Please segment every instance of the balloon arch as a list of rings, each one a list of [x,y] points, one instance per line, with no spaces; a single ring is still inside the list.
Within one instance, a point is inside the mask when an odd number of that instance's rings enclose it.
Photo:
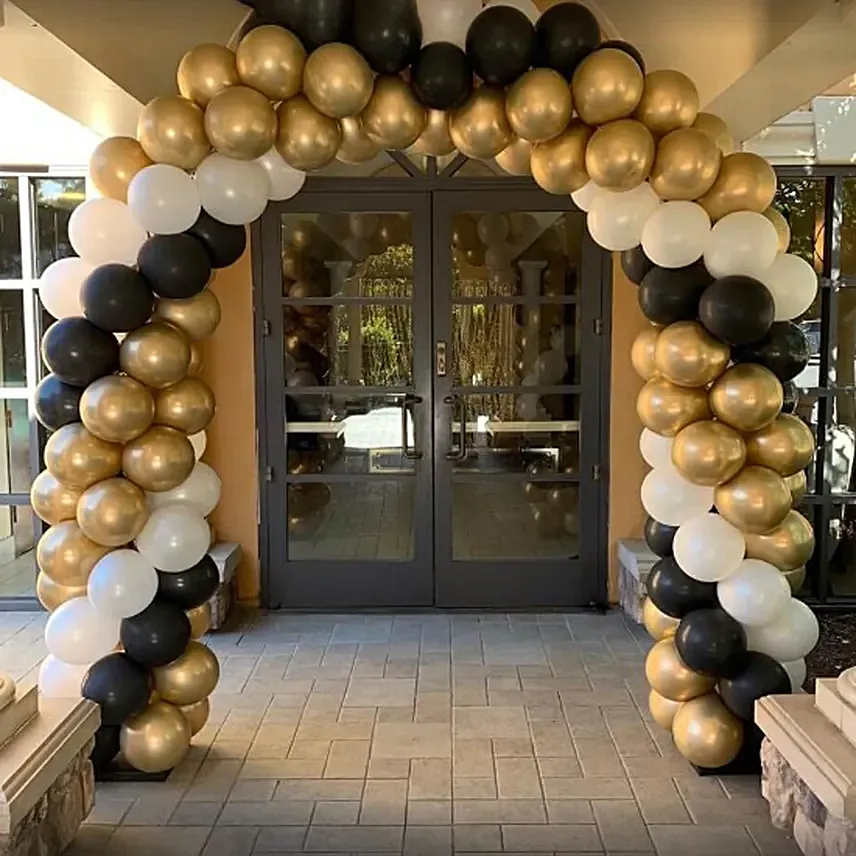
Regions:
[[[602,42],[596,18],[580,3],[561,1],[542,14],[525,0],[387,0],[378,4],[345,0],[255,0],[258,21],[234,49],[201,44],[180,60],[178,92],[153,99],[142,111],[136,137],[102,141],[91,159],[91,179],[102,195],[76,208],[68,228],[77,257],[56,262],[42,276],[40,297],[56,321],[45,333],[41,351],[49,371],[35,395],[38,418],[51,432],[31,495],[34,510],[49,526],[38,545],[38,596],[50,611],[40,687],[46,695],[82,694],[102,705],[95,765],[110,764],[118,754],[140,772],[163,772],[181,761],[206,718],[220,671],[215,654],[195,639],[205,632],[218,575],[208,553],[212,536],[206,517],[220,500],[220,480],[200,458],[216,403],[200,376],[200,344],[218,325],[221,307],[208,286],[216,270],[234,264],[246,249],[245,226],[263,213],[269,200],[287,200],[301,189],[306,174],[331,162],[362,163],[387,150],[493,159],[510,173],[529,174],[548,192],[573,195],[597,244],[621,256],[651,326],[633,343],[632,364],[647,382],[638,398],[642,454],[652,467],[642,486],[647,543],[661,557],[651,577],[644,622],[656,641],[646,661],[651,713],[687,759],[700,767],[721,768],[753,744],[753,700],[800,684],[819,629],[810,610],[792,596],[788,578],[810,558],[815,539],[809,522],[794,509],[804,494],[814,438],[794,414],[794,378],[807,361],[806,339],[794,320],[810,307],[818,289],[813,268],[788,251],[789,225],[773,207],[777,176],[763,158],[738,151],[724,121],[701,112],[693,81],[674,69],[646,73],[642,56],[626,42]]]

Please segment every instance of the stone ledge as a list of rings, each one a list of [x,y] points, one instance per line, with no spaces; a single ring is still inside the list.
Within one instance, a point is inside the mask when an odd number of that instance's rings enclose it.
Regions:
[[[9,741],[38,714],[38,688],[34,682],[29,688],[18,691],[10,703],[0,711],[0,750]]]

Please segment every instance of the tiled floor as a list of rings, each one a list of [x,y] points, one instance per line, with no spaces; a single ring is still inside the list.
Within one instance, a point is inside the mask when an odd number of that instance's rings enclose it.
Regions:
[[[698,778],[648,717],[642,663],[647,640],[637,628],[628,629],[619,615],[452,615],[382,616],[248,616],[239,630],[214,636],[210,643],[222,658],[223,679],[214,699],[214,714],[186,760],[165,784],[101,784],[95,810],[68,856],[238,856],[309,851],[313,853],[376,852],[429,856],[457,853],[586,853],[715,856],[796,855],[796,846],[772,828],[755,778]],[[19,676],[33,668],[41,655],[42,617],[0,613],[0,664]]]

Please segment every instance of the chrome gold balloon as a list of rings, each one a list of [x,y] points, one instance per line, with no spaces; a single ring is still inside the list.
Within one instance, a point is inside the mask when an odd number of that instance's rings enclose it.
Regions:
[[[84,535],[97,544],[113,548],[122,546],[133,541],[142,530],[149,516],[149,510],[144,493],[134,484],[123,478],[115,478],[102,481],[88,488],[82,495],[77,507],[76,519]]]
[[[727,368],[730,358],[730,349],[728,345],[713,337],[698,322],[685,321],[672,324],[662,330],[656,340],[655,355],[655,369],[671,382],[680,386],[695,387],[706,386],[718,378]]]
[[[145,106],[138,120],[137,137],[147,157],[154,162],[173,165],[186,170],[194,170],[210,152],[210,145],[205,131],[203,110],[190,100],[174,95],[156,97]]]
[[[311,171],[319,169],[327,165],[336,157],[342,142],[342,130],[338,121],[322,114],[314,108],[304,95],[297,95],[280,103],[277,113],[279,128],[275,145],[279,153],[287,163],[295,169],[303,171]]]
[[[318,47],[309,57],[305,64],[303,82],[303,92],[314,107],[326,116],[336,119],[356,117],[363,111],[372,95],[374,80],[372,71],[368,63],[356,49],[347,44],[333,42]]]
[[[717,693],[711,693],[684,703],[676,713],[672,725],[672,734],[675,746],[684,758],[699,767],[713,769],[725,766],[736,758],[743,744],[743,724],[724,704]]]
[[[579,189],[589,182],[589,176],[586,170],[586,150],[592,135],[592,129],[582,123],[573,121],[567,130],[553,140],[533,146],[530,166],[533,177],[538,185],[549,193],[558,194],[569,194]]]
[[[716,509],[722,517],[742,531],[755,534],[762,534],[781,524],[791,507],[791,494],[783,478],[771,469],[758,466],[747,466],[726,484],[717,487],[714,500]]]
[[[670,731],[675,715],[683,703],[670,700],[660,695],[654,690],[649,691],[648,705],[649,711],[655,723],[662,728]]]
[[[746,459],[746,444],[738,432],[724,424],[716,421],[705,420],[691,424],[679,432],[675,438],[672,448],[672,462],[684,478],[693,484],[704,486],[712,486],[721,485],[733,478],[742,468]]]
[[[788,414],[780,414],[768,425],[747,438],[748,460],[752,463],[771,468],[784,477],[791,476],[806,468],[813,459],[815,447],[814,438],[809,427],[798,417]]]
[[[254,29],[243,37],[236,51],[236,62],[239,78],[245,85],[257,90],[274,103],[288,99],[301,92],[306,55],[306,51],[298,38],[289,31],[279,26],[265,25]]]
[[[120,746],[123,757],[133,768],[145,773],[159,773],[171,770],[183,760],[190,748],[191,728],[180,709],[166,702],[159,701],[149,705],[142,713],[128,720],[120,728]]]
[[[41,537],[37,545],[36,558],[38,567],[55,584],[67,587],[78,587],[85,586],[94,566],[110,549],[105,546],[98,544],[87,538],[75,521],[64,521],[47,529]]]
[[[710,138],[725,157],[735,152],[736,144],[733,134],[725,121],[714,114],[700,112],[692,126]]]
[[[557,72],[548,68],[535,68],[523,74],[509,89],[506,98],[506,113],[513,132],[516,136],[532,143],[546,142],[562,133],[570,121],[573,111],[571,90],[566,80]]]
[[[63,521],[75,519],[77,503],[82,493],[82,489],[68,487],[51,474],[47,469],[38,474],[33,481],[30,493],[30,502],[36,515],[50,526]]]
[[[205,43],[196,46],[182,57],[178,67],[177,80],[179,91],[182,96],[205,108],[213,98],[229,87],[235,86],[240,83],[236,65],[236,57],[234,51],[223,45],[211,43]]]
[[[660,136],[675,130],[692,126],[698,117],[700,101],[698,91],[692,80],[683,73],[673,70],[657,70],[646,75],[642,97],[634,113],[635,118],[641,122],[654,134]]]
[[[516,137],[495,159],[496,164],[506,173],[516,176],[526,176],[532,174],[531,161],[533,145],[527,141]]]
[[[505,95],[502,89],[489,86],[481,86],[474,91],[462,107],[452,112],[450,119],[450,135],[458,151],[470,158],[486,160],[498,156],[511,142],[514,136],[505,111]]]
[[[386,150],[405,150],[416,142],[427,126],[428,116],[426,108],[419,102],[410,86],[397,75],[382,75],[375,80],[373,93],[361,115],[364,130]]]
[[[129,184],[136,174],[154,162],[146,154],[137,140],[129,137],[117,136],[103,140],[95,149],[89,161],[89,173],[96,189],[104,196],[126,202]]]
[[[201,346],[197,343],[191,341],[190,348],[191,357],[187,372],[188,376],[200,376],[204,367],[204,358]]]
[[[121,375],[108,375],[93,382],[86,388],[80,402],[80,416],[84,426],[99,439],[111,443],[124,444],[143,433],[151,424],[154,418],[154,402],[148,387],[133,378]]]
[[[182,483],[190,474],[195,463],[195,455],[191,443],[183,433],[173,428],[162,425],[154,425],[145,433],[125,446],[122,457],[122,465],[125,476],[145,491],[156,492],[170,490]]]
[[[49,437],[44,450],[44,461],[47,469],[55,478],[67,486],[82,490],[99,481],[116,475],[120,472],[122,450],[121,446],[105,442],[94,435],[79,423],[72,423],[61,428]]]
[[[658,642],[664,639],[674,636],[680,623],[680,619],[665,614],[654,604],[650,597],[646,597],[643,604],[643,623],[646,629],[653,639]]]
[[[136,380],[153,389],[160,389],[175,383],[187,376],[191,358],[190,340],[180,331],[170,324],[156,321],[145,325],[128,334],[120,345],[120,364],[123,371]]]
[[[805,471],[802,470],[794,474],[785,478],[785,482],[791,494],[791,501],[792,507],[796,507],[801,504],[807,493],[807,479]]]
[[[188,299],[160,299],[156,301],[153,320],[166,322],[182,331],[193,341],[199,341],[208,337],[215,331],[221,320],[221,308],[218,300],[211,288],[205,288],[202,292]]]
[[[636,61],[625,52],[610,47],[593,52],[581,62],[574,73],[572,83],[574,105],[581,120],[587,124],[596,126],[632,116],[640,102],[644,86],[644,77]]]
[[[211,618],[211,608],[210,603],[206,603],[188,611],[186,613],[191,625],[191,638],[197,639],[204,635],[210,630]]]
[[[766,561],[783,571],[792,571],[806,565],[814,552],[815,538],[812,526],[806,518],[796,511],[791,510],[786,515],[783,521],[773,529],[762,534],[746,534],[746,556]]]
[[[701,197],[710,190],[718,174],[722,157],[720,150],[712,140],[702,132],[693,128],[682,128],[671,132],[659,141],[650,180],[652,188],[664,199],[691,201]]]
[[[381,146],[366,133],[359,117],[341,119],[342,142],[335,158],[341,162],[352,165],[358,165],[371,160],[377,156],[381,150]]]
[[[680,658],[673,638],[665,638],[654,645],[647,655],[645,665],[645,675],[651,688],[668,700],[685,702],[712,691],[716,683],[716,678],[703,676],[688,668]]]
[[[196,735],[203,729],[207,722],[210,715],[210,702],[207,697],[201,701],[193,705],[181,706],[179,709],[187,721],[191,732],[191,737]]]
[[[771,206],[775,195],[777,184],[776,174],[768,162],[758,155],[748,152],[736,152],[723,158],[717,178],[710,190],[698,200],[714,222],[732,213],[745,210],[763,213]]]
[[[771,206],[762,213],[775,227],[779,241],[779,252],[786,253],[790,245],[791,237],[791,229],[788,222],[780,211],[776,208]]]
[[[789,571],[781,571],[787,581],[791,589],[792,596],[797,597],[802,589],[806,579],[807,572],[807,568],[805,566]]]
[[[214,416],[215,410],[215,400],[213,392],[207,384],[199,378],[188,377],[181,381],[156,393],[155,400],[155,422],[159,425],[169,426],[183,432],[189,436],[207,428]]]
[[[655,361],[656,345],[662,330],[654,327],[649,327],[638,334],[632,345],[630,357],[634,369],[641,378],[647,381],[656,376],[657,372]]]
[[[703,389],[680,387],[661,377],[655,377],[648,381],[639,394],[637,400],[637,413],[644,426],[661,436],[674,437],[685,427],[695,422],[711,418],[707,392]]]
[[[43,572],[39,572],[36,583],[36,595],[40,603],[48,612],[52,612],[65,602],[74,598],[87,596],[87,586],[65,586],[55,583]]]
[[[455,145],[451,138],[449,124],[449,115],[446,111],[429,109],[427,113],[427,123],[422,133],[413,146],[423,154],[436,157],[442,157],[452,154],[455,150]]]
[[[209,648],[199,642],[191,641],[182,656],[166,666],[154,668],[152,672],[155,689],[163,700],[181,706],[196,704],[209,696],[215,689],[219,679],[220,671],[218,659]]]
[[[598,128],[589,141],[586,149],[585,166],[587,174],[599,187],[618,192],[631,190],[640,185],[650,174],[656,152],[654,139],[649,129],[640,122],[630,119],[621,119]]]
[[[783,389],[780,381],[769,369],[753,363],[742,363],[730,367],[714,384],[710,393],[711,410],[717,418],[739,431],[748,432],[758,431],[773,422],[781,410],[783,403]]]
[[[228,157],[240,160],[256,160],[272,148],[277,135],[277,118],[273,106],[263,94],[247,86],[231,86],[212,99],[205,111],[205,128],[208,138],[215,150]]]

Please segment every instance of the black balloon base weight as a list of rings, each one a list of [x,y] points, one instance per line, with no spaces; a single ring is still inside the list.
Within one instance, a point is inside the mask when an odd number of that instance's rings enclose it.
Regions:
[[[148,773],[137,770],[119,759],[95,771],[95,782],[129,782],[152,783],[161,783],[166,781],[171,773],[171,770],[155,773]]]

